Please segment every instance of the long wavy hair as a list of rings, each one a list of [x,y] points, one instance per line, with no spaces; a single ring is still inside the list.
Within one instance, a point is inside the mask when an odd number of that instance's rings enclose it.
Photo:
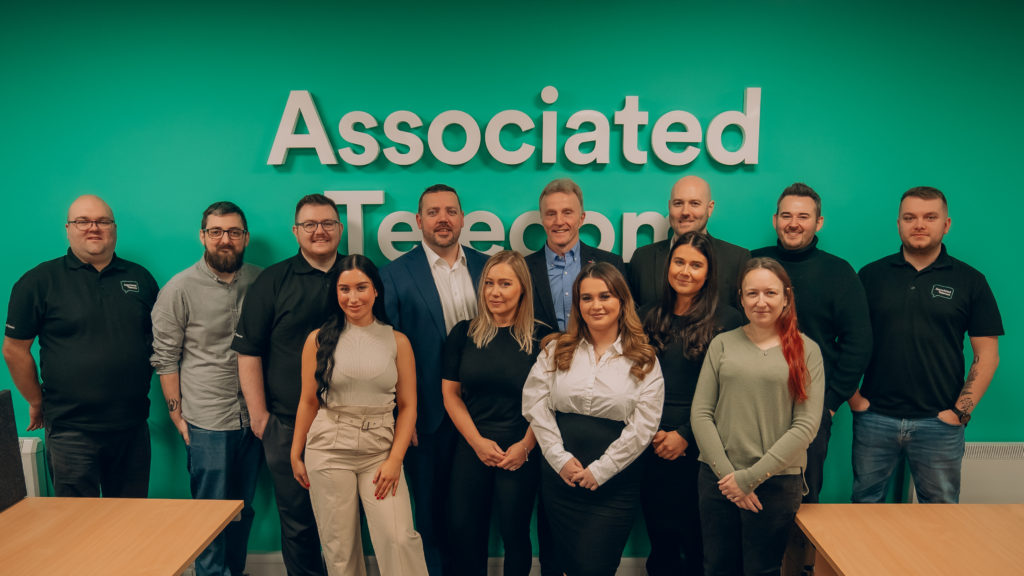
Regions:
[[[328,294],[328,318],[321,326],[316,338],[317,347],[315,377],[318,385],[317,394],[321,406],[325,404],[326,396],[334,370],[334,354],[340,336],[348,322],[340,304],[337,286],[341,272],[356,270],[362,272],[369,278],[376,292],[376,297],[371,309],[374,320],[390,325],[384,305],[384,287],[378,270],[371,260],[360,254],[354,254],[343,257],[338,265],[336,273],[332,275],[335,290]]]
[[[606,262],[598,262],[584,265],[573,284],[572,293],[572,308],[566,332],[551,334],[543,340],[542,346],[546,347],[549,342],[555,340],[554,357],[556,370],[567,371],[580,342],[584,339],[593,344],[593,340],[588,326],[582,317],[580,309],[580,288],[583,280],[591,278],[603,281],[612,295],[620,301],[620,311],[618,321],[618,331],[622,347],[622,355],[633,363],[629,373],[637,380],[643,379],[654,367],[656,360],[656,350],[649,342],[635,309],[634,301],[623,276],[614,266]]]
[[[479,350],[488,345],[498,333],[498,327],[486,303],[485,286],[488,273],[497,265],[505,264],[511,267],[520,286],[521,290],[511,328],[511,333],[523,352],[529,355],[533,350],[534,315],[531,277],[523,256],[514,250],[503,250],[490,257],[483,268],[477,292],[478,308],[477,316],[470,322],[467,333]]]
[[[761,257],[750,259],[746,264],[740,276],[741,294],[743,281],[750,272],[757,269],[764,269],[774,274],[782,282],[787,303],[776,321],[775,326],[781,342],[781,350],[789,368],[788,387],[791,396],[796,402],[801,402],[807,399],[806,386],[809,374],[804,355],[804,346],[798,327],[798,321],[795,306],[794,292],[790,278],[782,265],[772,258]]]
[[[716,314],[718,303],[718,289],[717,264],[709,237],[702,232],[690,231],[676,237],[668,254],[668,260],[662,280],[662,296],[659,305],[650,309],[644,319],[644,328],[658,352],[663,352],[670,343],[676,340],[681,341],[685,357],[692,360],[701,358],[705,352],[717,329]],[[691,246],[705,257],[707,264],[706,277],[703,285],[691,302],[690,306],[680,319],[681,330],[672,328],[676,318],[674,311],[678,295],[669,282],[671,262],[677,249],[682,246]]]

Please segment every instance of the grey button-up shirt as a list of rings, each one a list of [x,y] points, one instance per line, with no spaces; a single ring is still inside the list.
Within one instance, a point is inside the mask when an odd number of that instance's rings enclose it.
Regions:
[[[209,430],[235,430],[248,426],[248,414],[239,383],[236,354],[231,348],[234,329],[237,323],[245,293],[262,269],[256,265],[244,264],[229,284],[217,278],[203,258],[197,263],[174,276],[160,291],[152,312],[153,334],[154,338],[151,364],[159,375],[179,373],[183,417],[190,425]]]

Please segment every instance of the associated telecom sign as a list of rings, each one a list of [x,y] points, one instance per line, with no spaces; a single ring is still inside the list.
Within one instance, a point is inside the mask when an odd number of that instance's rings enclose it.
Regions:
[[[444,164],[455,166],[467,163],[479,153],[482,143],[490,157],[503,164],[513,166],[528,162],[540,150],[541,163],[556,164],[560,149],[567,161],[575,165],[604,164],[610,163],[611,127],[607,115],[597,110],[580,110],[573,113],[560,125],[558,110],[541,109],[538,138],[535,116],[521,110],[503,110],[496,113],[483,127],[468,113],[458,110],[444,111],[432,119],[427,129],[427,147],[431,155]],[[414,130],[424,127],[424,120],[413,111],[401,110],[390,113],[383,121],[382,139],[379,120],[365,111],[350,111],[339,119],[337,133],[346,146],[337,149],[333,146],[309,90],[296,90],[289,93],[267,164],[283,165],[290,150],[314,149],[322,165],[337,165],[339,161],[352,166],[366,166],[378,160],[381,154],[393,165],[408,166],[419,162],[424,156],[424,141]],[[702,143],[713,160],[722,165],[758,164],[761,88],[745,88],[744,111],[725,111],[718,114],[708,123],[706,133],[695,115],[684,110],[672,110],[658,117],[650,130],[649,149],[661,162],[674,167],[692,163],[700,155]],[[641,145],[641,128],[650,124],[649,113],[640,109],[639,96],[627,95],[621,109],[614,112],[611,123],[622,128],[621,155],[627,162],[637,165],[647,164],[649,154]],[[736,150],[728,150],[723,143],[723,132],[734,125],[742,132],[742,142]],[[541,100],[547,106],[555,105],[559,95],[555,86],[547,86],[540,92]],[[461,148],[451,149],[445,139],[446,132],[462,133]],[[573,132],[559,147],[558,136],[563,127]],[[306,133],[296,133],[300,118],[306,127]]]

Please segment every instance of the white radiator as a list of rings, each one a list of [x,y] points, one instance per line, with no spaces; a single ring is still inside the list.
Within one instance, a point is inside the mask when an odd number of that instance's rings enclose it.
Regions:
[[[962,464],[960,503],[991,503],[995,504],[1012,503],[1024,503],[1024,442],[967,442],[965,448],[965,452]],[[912,481],[910,487],[910,500],[917,503],[916,492]]]
[[[45,475],[41,474],[44,464],[42,443],[39,438],[31,437],[19,437],[19,442],[26,487],[28,497],[36,497],[44,495],[44,489],[43,487]]]

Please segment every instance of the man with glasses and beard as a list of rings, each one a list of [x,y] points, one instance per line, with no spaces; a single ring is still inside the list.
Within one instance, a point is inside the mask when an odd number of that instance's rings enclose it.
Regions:
[[[110,206],[96,195],[82,195],[70,205],[65,226],[70,248],[66,255],[39,265],[25,274],[12,288],[2,351],[13,381],[29,405],[29,430],[45,428],[45,444],[56,497],[147,497],[151,452],[148,422],[151,369],[149,362],[152,335],[150,314],[159,289],[147,269],[116,256],[117,227]],[[31,354],[32,343],[39,337],[39,364]]]
[[[206,251],[198,262],[174,276],[159,294],[152,313],[154,348],[151,363],[159,376],[170,417],[186,444],[192,498],[243,500],[244,506],[240,521],[231,523],[198,557],[195,571],[200,576],[244,573],[248,538],[254,515],[251,505],[263,456],[262,446],[250,429],[248,412],[240,386],[236,354],[231,348],[233,333],[246,292],[262,269],[242,261],[249,239],[245,214],[232,202],[216,202],[203,211],[199,239]]]

